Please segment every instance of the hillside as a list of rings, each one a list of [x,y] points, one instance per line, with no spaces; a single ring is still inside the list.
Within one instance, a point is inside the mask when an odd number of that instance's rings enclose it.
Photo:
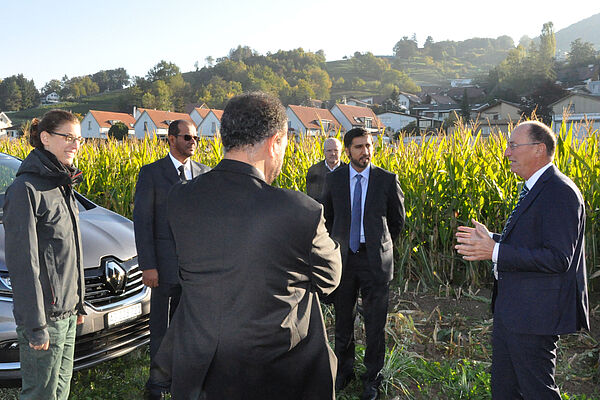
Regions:
[[[580,21],[560,30],[555,33],[557,49],[560,52],[570,52],[570,44],[578,38],[580,38],[585,42],[592,42],[596,50],[600,50],[600,13],[599,13]]]
[[[85,116],[90,109],[107,111],[124,112],[132,113],[132,110],[122,110],[122,100],[126,93],[126,89],[121,89],[78,99],[72,102],[63,102],[56,104],[45,105],[16,112],[8,112],[7,114],[13,123],[13,125],[21,125],[22,123],[35,117],[40,117],[48,110],[56,108],[68,110]]]

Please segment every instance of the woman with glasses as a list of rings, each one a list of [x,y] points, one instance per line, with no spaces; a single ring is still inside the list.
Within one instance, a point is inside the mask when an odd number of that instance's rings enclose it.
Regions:
[[[4,219],[6,262],[12,284],[14,313],[18,336],[22,377],[21,399],[68,399],[73,366],[76,325],[83,323],[85,286],[82,262],[82,250],[77,203],[73,191],[73,185],[81,181],[81,172],[72,164],[82,143],[80,123],[76,116],[69,112],[61,110],[51,110],[44,115],[42,120],[34,119],[29,134],[29,142],[34,148],[21,164],[14,182],[7,188],[4,206]]]

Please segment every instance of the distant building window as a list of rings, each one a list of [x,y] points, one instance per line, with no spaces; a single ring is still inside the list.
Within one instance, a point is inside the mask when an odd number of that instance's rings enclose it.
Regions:
[[[211,125],[211,131],[213,134],[216,133],[217,128],[216,127],[216,122],[212,122]]]
[[[147,122],[144,122],[144,132],[147,133],[148,131],[148,126]]]
[[[573,114],[575,113],[575,105],[571,103],[565,108],[566,113]]]
[[[88,130],[91,130],[92,129],[91,122],[92,121],[88,121]]]
[[[288,120],[288,130],[291,130],[292,128],[292,124],[291,120]]]

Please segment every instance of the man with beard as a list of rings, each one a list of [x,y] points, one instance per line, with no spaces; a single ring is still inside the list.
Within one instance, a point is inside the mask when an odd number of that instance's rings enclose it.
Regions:
[[[308,169],[306,176],[306,193],[315,200],[320,201],[320,198],[324,184],[326,175],[344,164],[340,162],[341,148],[342,146],[340,141],[336,138],[327,138],[323,144],[323,150],[325,159],[315,164]]]
[[[172,379],[171,392],[174,399],[252,399],[320,400],[334,397],[335,357],[328,346],[318,296],[328,294],[338,285],[341,273],[340,249],[327,233],[322,208],[317,202],[302,193],[270,186],[281,170],[287,142],[287,119],[285,110],[277,98],[258,92],[236,96],[229,101],[222,116],[220,133],[225,151],[224,159],[210,172],[185,185],[176,186],[171,192],[168,203],[168,218],[176,242],[182,288],[182,299],[156,359],[163,382]]]
[[[190,159],[196,149],[198,137],[193,122],[185,120],[176,120],[169,125],[168,134],[169,154],[156,162],[143,166],[139,173],[134,201],[133,219],[139,266],[143,272],[142,279],[144,284],[152,288],[150,318],[150,359],[154,358],[166,331],[170,320],[179,302],[181,290],[179,282],[174,240],[168,225],[166,211],[166,203],[168,192],[175,183],[187,181],[209,170],[209,168]],[[160,399],[165,388],[161,387],[150,378],[146,385],[145,397],[149,399]]]
[[[335,352],[338,359],[336,390],[342,390],[354,377],[353,367],[355,354],[354,327],[357,299],[360,291],[366,334],[366,348],[364,360],[366,371],[363,377],[363,400],[370,400],[378,398],[385,352],[385,327],[387,315],[389,283],[393,275],[393,242],[401,232],[405,216],[402,192],[396,175],[371,164],[373,144],[371,135],[364,128],[355,128],[348,131],[344,137],[345,150],[350,162],[327,175],[323,195],[323,201],[326,224],[333,239],[339,242],[342,254],[343,268],[342,280],[334,295],[335,317]]]

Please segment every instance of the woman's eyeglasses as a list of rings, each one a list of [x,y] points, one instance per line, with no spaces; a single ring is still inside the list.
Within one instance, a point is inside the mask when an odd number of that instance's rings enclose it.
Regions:
[[[55,132],[51,132],[49,131],[50,134],[64,137],[66,142],[69,144],[75,143],[73,142],[77,141],[80,145],[85,142],[85,138],[81,137],[76,137],[72,135],[68,134],[61,133]]]

